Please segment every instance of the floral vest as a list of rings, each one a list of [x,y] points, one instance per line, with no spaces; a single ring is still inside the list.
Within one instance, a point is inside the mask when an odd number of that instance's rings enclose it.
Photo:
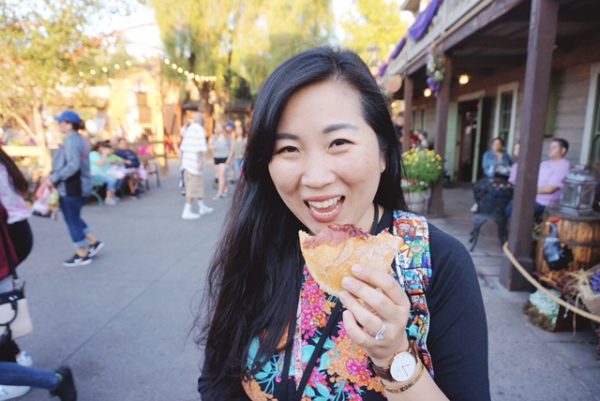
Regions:
[[[290,381],[283,384],[282,375],[285,355],[284,351],[276,355],[249,379],[242,382],[245,392],[252,401],[262,401],[284,399],[289,390],[285,387],[298,383],[335,305],[336,298],[324,293],[305,267],[294,336],[293,357],[289,370]],[[323,351],[314,368],[303,394],[302,400],[379,401],[385,400],[384,389],[380,379],[368,368],[368,356],[362,348],[351,341],[345,331],[341,318],[324,344]],[[395,211],[393,215],[393,235],[402,238],[400,249],[395,259],[395,276],[404,287],[411,303],[407,333],[409,339],[415,339],[422,354],[424,364],[433,376],[433,369],[430,355],[426,346],[430,318],[425,295],[431,276],[431,261],[428,226],[426,218],[402,211]],[[247,368],[252,366],[260,344],[255,338],[250,347]]]

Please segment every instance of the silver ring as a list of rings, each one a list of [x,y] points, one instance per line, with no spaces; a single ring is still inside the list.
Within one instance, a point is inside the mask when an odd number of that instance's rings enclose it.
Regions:
[[[383,321],[382,326],[377,333],[376,333],[374,337],[375,341],[379,342],[383,340],[384,339],[384,335],[387,328],[385,322],[384,323]]]

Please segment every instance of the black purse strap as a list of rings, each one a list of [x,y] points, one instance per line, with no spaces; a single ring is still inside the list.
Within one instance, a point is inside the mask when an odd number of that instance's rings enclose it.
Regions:
[[[304,369],[298,388],[296,389],[295,385],[290,385],[289,370],[292,358],[293,349],[293,345],[286,348],[285,356],[282,374],[283,383],[286,383],[288,391],[288,401],[300,401],[310,377],[318,359],[321,355],[325,342],[329,338],[334,327],[339,320],[339,317],[342,311],[342,306],[341,301],[337,300],[334,308],[328,320],[327,324],[320,337],[318,342],[313,351],[305,369]],[[290,331],[292,336],[295,332],[295,328],[296,324],[295,321],[291,324]]]

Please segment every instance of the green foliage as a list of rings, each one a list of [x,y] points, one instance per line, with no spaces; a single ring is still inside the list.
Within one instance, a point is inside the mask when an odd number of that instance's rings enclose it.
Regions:
[[[125,8],[116,0],[64,0],[60,1],[48,0],[37,0],[33,2],[25,2],[13,0],[0,1],[0,88],[0,119],[17,118],[37,113],[49,106],[63,107],[67,102],[72,105],[88,100],[77,94],[80,84],[89,84],[94,82],[94,77],[81,78],[79,72],[94,67],[98,61],[107,59],[104,37],[90,35],[89,25],[101,23],[101,16],[110,17],[106,12],[107,8],[116,12],[123,12]]]
[[[222,1],[204,0],[181,0],[177,2],[166,0],[149,0],[155,10],[163,42],[170,60],[187,70],[200,75],[215,75],[223,79],[218,80],[220,85],[227,84],[229,89],[236,89],[236,79],[232,79],[236,74],[240,76],[248,83],[254,95],[267,76],[280,63],[299,51],[316,45],[328,43],[331,36],[333,19],[330,10],[330,0],[226,0]],[[181,75],[166,69],[165,74],[172,79],[183,79]]]
[[[405,176],[401,184],[405,190],[414,191],[424,190],[431,186],[438,181],[442,173],[442,160],[441,156],[436,154],[433,150],[423,150],[415,148],[403,153],[402,158],[404,168]]]
[[[355,0],[356,9],[349,12],[343,17],[341,24],[346,36],[343,44],[357,52],[370,66],[378,61],[386,60],[389,53],[406,32],[408,27],[402,22],[400,0]],[[372,60],[374,55],[377,60]]]

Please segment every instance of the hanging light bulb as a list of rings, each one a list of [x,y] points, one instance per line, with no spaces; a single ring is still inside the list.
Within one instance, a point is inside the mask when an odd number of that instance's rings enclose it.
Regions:
[[[426,88],[423,93],[424,97],[430,97],[432,94],[432,90],[430,88]]]
[[[458,80],[460,85],[464,85],[468,84],[470,80],[470,76],[466,74],[461,74]]]

